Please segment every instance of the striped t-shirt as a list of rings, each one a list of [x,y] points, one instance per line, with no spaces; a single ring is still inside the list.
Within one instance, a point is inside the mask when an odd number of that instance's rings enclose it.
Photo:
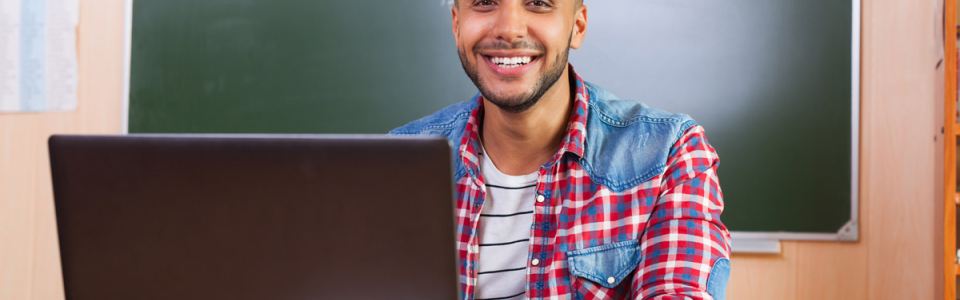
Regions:
[[[501,173],[489,158],[482,154],[480,168],[486,183],[486,197],[480,217],[478,230],[480,247],[478,265],[478,276],[475,296],[477,300],[506,299],[524,299],[528,259],[537,177],[537,173],[520,176],[512,176]]]

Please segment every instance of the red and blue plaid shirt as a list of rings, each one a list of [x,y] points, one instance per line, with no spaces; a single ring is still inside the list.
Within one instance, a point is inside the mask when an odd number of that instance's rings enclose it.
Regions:
[[[714,267],[723,263],[729,273],[730,235],[719,218],[724,206],[717,174],[718,156],[714,148],[708,144],[702,126],[694,125],[681,132],[669,151],[663,170],[649,179],[628,187],[609,188],[590,176],[582,162],[588,137],[587,124],[591,98],[583,80],[573,72],[576,82],[573,107],[567,131],[558,152],[540,168],[536,189],[538,200],[535,204],[528,263],[526,297],[532,299],[713,299],[708,290],[708,280]],[[455,148],[466,172],[456,179],[456,206],[457,244],[462,298],[472,299],[477,281],[477,263],[480,252],[477,230],[485,195],[485,182],[479,171],[479,130],[482,117],[482,99],[477,96],[465,126],[453,130],[463,130],[462,138]]]

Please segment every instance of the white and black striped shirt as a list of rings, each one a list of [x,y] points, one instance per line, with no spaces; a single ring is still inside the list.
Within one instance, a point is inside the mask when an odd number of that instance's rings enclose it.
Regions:
[[[527,264],[536,191],[537,173],[520,176],[512,176],[501,173],[486,155],[480,154],[481,169],[486,185],[486,197],[480,217],[478,231],[480,243],[477,286],[475,296],[477,300],[508,299],[525,299]]]

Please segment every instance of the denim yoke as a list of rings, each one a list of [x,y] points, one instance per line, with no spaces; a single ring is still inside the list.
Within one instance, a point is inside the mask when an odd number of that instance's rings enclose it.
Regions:
[[[622,191],[638,185],[664,172],[673,144],[690,128],[696,125],[695,121],[687,115],[670,113],[652,108],[638,101],[623,100],[593,84],[585,82],[590,97],[583,156],[579,162],[594,181],[616,191]],[[617,284],[637,266],[641,255],[637,241],[628,241],[597,248],[569,252],[570,271],[575,275],[590,279],[602,285],[607,285],[608,277]],[[471,113],[480,101],[466,100],[449,106],[433,114],[390,131],[391,135],[426,135],[446,137],[451,144],[454,170],[454,183],[466,173],[459,148]],[[707,282],[707,293],[717,299],[724,299],[730,270],[729,259],[721,256],[714,261]]]

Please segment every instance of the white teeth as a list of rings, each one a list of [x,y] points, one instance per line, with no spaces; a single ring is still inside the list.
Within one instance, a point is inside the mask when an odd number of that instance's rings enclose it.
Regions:
[[[520,65],[524,65],[529,63],[532,61],[532,57],[528,56],[523,57],[491,57],[491,61],[496,64],[503,66],[511,67],[515,67]]]

